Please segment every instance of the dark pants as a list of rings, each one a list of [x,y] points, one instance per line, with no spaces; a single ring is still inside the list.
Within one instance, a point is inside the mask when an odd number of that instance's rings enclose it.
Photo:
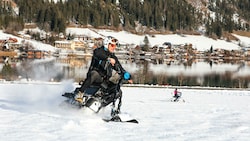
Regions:
[[[174,101],[177,101],[178,100],[180,96],[179,95],[175,95],[174,98],[175,98]]]
[[[103,79],[102,77],[97,71],[93,70],[89,73],[88,73],[87,77],[82,85],[81,84],[80,91],[83,92],[87,89],[85,88],[88,88],[91,84],[96,83],[102,83]]]

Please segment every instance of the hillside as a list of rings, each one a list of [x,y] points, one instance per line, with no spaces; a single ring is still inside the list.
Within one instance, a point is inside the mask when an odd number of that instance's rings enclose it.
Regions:
[[[147,0],[106,1],[92,0],[77,0],[63,1],[55,0],[52,2],[42,0],[30,1],[8,0],[16,3],[15,4],[1,3],[12,8],[5,9],[7,8],[2,7],[2,11],[0,23],[4,30],[10,33],[15,33],[15,31],[22,30],[25,23],[35,22],[39,28],[46,31],[46,32],[65,33],[65,29],[69,26],[103,28],[107,29],[107,28],[120,31],[123,30],[138,34],[163,33],[202,34],[214,38],[220,38],[226,35],[223,33],[231,33],[235,31],[244,31],[249,32],[250,4],[248,0],[215,1],[209,0],[185,0],[181,1],[171,0],[166,1],[162,0],[155,1]]]

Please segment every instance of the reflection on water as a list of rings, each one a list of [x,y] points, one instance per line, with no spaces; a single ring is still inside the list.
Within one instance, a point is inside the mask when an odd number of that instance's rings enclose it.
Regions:
[[[150,84],[173,85],[188,85],[209,86],[242,87],[249,87],[250,77],[250,62],[237,60],[232,61],[226,60],[175,60],[159,59],[157,60],[120,60],[120,61],[126,70],[132,73],[134,82],[142,84]],[[28,59],[2,58],[0,61],[0,78],[7,80],[15,80],[19,79],[32,80],[55,81],[61,81],[65,79],[74,79],[75,81],[79,81],[85,78],[91,58],[89,57],[78,58],[72,57],[50,57],[52,58],[38,59]]]

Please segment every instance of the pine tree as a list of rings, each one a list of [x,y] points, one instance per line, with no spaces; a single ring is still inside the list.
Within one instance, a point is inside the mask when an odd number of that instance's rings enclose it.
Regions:
[[[148,36],[145,36],[143,41],[144,43],[143,47],[142,48],[143,51],[148,51],[149,49],[149,41]]]

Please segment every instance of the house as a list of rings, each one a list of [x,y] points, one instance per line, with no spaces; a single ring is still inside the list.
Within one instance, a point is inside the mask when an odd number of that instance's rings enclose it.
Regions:
[[[71,41],[65,40],[63,41],[55,41],[55,47],[61,49],[67,50],[71,50]]]

